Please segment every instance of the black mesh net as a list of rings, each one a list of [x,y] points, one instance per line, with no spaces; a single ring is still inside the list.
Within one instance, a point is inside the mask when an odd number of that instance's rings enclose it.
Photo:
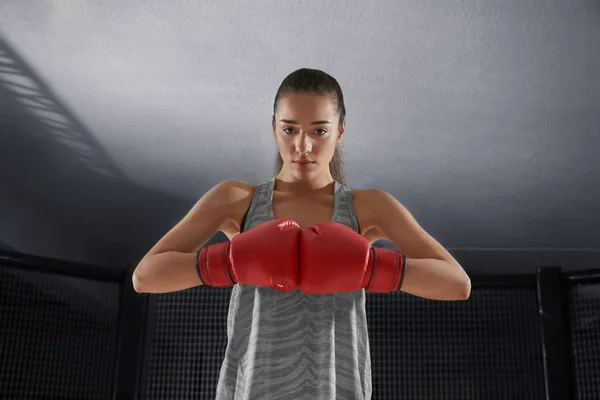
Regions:
[[[25,399],[108,399],[113,397],[117,348],[117,329],[119,298],[119,285],[114,283],[102,283],[0,266],[0,398],[20,400]]]
[[[570,292],[569,310],[576,386],[577,400],[600,400],[600,284],[580,284],[573,287]]]
[[[458,400],[481,399],[491,400],[496,399],[545,399],[541,335],[535,289],[518,288],[514,289],[475,289],[467,302],[444,302],[428,300],[401,293],[395,294],[371,294],[367,304],[371,343],[374,395],[374,399],[454,399]]]
[[[175,399],[209,399],[214,400],[218,378],[227,343],[226,330],[227,316],[231,290],[206,287],[197,287],[185,291],[155,295],[153,323],[150,338],[151,342],[148,372],[147,398],[160,400]]]
[[[430,301],[404,294],[368,294],[367,304],[373,371],[374,399],[518,399],[544,399],[544,379],[541,346],[541,337],[535,289],[484,289],[474,290],[468,302],[444,302]],[[156,296],[154,330],[151,346],[147,392],[149,399],[214,399],[218,377],[226,346],[226,322],[231,290],[202,287],[184,291]]]

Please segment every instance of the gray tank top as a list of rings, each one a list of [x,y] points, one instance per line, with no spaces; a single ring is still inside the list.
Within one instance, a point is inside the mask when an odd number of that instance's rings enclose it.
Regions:
[[[365,291],[319,295],[306,295],[296,289],[290,292],[280,292],[270,288],[235,284],[232,290],[228,315],[227,330],[228,341],[217,387],[217,400],[253,400],[284,399],[331,400],[336,399],[353,400],[372,399],[371,365],[365,304]],[[243,230],[247,230],[263,222],[274,219],[272,203],[274,179],[257,186],[252,202],[243,224]],[[350,188],[335,182],[333,221],[342,223],[359,232]]]

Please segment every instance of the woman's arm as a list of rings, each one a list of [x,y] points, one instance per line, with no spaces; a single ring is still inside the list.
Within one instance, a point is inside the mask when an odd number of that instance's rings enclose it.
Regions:
[[[400,204],[394,197],[383,191],[373,189],[369,195],[373,219],[373,227],[386,239],[392,242],[405,256],[407,260],[405,273],[401,290],[419,297],[440,300],[465,300],[469,297],[471,289],[470,279],[462,267],[443,246],[439,243],[423,229],[405,207]]]
[[[247,186],[235,181],[226,181],[217,185],[207,192],[194,206],[182,220],[160,239],[138,264],[133,273],[133,285],[136,292],[151,293],[160,293],[178,291],[201,285],[196,266],[196,251],[204,245],[216,232],[221,230],[231,222],[233,211],[239,202],[252,195]]]

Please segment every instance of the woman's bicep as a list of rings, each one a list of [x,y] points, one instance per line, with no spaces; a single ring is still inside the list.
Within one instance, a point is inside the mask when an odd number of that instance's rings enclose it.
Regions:
[[[218,231],[227,223],[231,215],[233,182],[226,181],[215,186],[206,193],[175,226],[168,231],[149,251],[145,257],[147,257],[166,252],[173,252],[190,253],[195,251],[201,247]]]
[[[194,205],[184,218],[180,221],[159,240],[142,259],[135,268],[132,278],[134,289],[139,292],[150,293],[160,293],[177,291],[201,285],[195,266],[196,251],[200,248],[218,231],[222,228],[233,215],[232,210],[239,208],[237,198],[243,198],[247,186],[236,184],[236,182],[223,182],[210,190]]]

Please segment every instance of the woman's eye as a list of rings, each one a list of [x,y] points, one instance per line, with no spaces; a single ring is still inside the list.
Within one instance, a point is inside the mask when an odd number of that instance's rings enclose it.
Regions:
[[[290,127],[285,127],[287,128],[283,128],[282,131],[287,134],[293,134],[296,132],[295,129]],[[319,136],[325,135],[327,132],[327,130],[323,129],[317,129],[315,132],[316,135]]]

